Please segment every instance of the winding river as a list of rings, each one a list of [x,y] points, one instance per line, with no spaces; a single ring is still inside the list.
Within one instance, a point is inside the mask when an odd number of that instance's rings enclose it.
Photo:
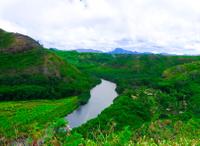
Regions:
[[[84,105],[79,107],[79,108],[67,116],[66,119],[68,120],[70,128],[74,128],[79,126],[85,123],[89,120],[95,118],[106,108],[110,106],[113,102],[113,101],[118,95],[115,89],[116,89],[116,84],[102,79],[100,84],[99,84],[92,89],[91,88],[90,94],[90,98],[87,104]]]

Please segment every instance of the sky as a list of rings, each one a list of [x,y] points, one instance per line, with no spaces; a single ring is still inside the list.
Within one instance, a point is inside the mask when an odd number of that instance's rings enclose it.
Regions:
[[[37,40],[47,48],[56,48],[64,50],[79,49],[81,48],[108,51],[119,47],[129,50],[141,52],[166,53],[177,54],[200,54],[200,0],[0,0],[0,28],[1,28],[7,31],[22,33],[28,35]]]

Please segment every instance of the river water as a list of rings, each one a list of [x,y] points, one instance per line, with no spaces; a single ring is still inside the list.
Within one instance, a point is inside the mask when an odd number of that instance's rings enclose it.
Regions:
[[[113,101],[118,95],[116,91],[116,84],[102,79],[100,84],[99,84],[92,89],[91,88],[90,94],[90,98],[87,104],[84,105],[79,107],[78,109],[74,111],[66,117],[66,118],[69,123],[70,128],[74,128],[79,126],[91,119],[95,118],[106,108],[110,106],[113,102]]]

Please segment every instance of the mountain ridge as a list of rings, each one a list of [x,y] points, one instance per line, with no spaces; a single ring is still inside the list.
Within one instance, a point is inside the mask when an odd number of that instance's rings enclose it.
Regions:
[[[3,53],[7,52],[8,53],[14,53],[27,51],[32,49],[41,48],[42,48],[42,45],[41,45],[36,41],[32,38],[28,36],[22,34],[16,33],[10,33],[5,31],[1,29],[0,30],[0,35],[1,39],[0,44],[0,51]]]
[[[102,51],[93,49],[78,49],[74,50],[80,53],[104,53]]]

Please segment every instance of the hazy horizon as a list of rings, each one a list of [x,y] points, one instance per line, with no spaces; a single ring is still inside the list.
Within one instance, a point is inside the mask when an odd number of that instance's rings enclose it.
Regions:
[[[44,1],[36,0],[32,1],[28,0],[7,0],[5,1],[0,1],[0,28],[9,31],[22,33],[30,36],[37,40],[47,48],[56,48],[64,50],[70,50],[83,48],[88,49],[92,49],[104,51],[109,51],[115,48],[122,48],[133,51],[142,52],[164,53],[177,54],[200,54],[200,1],[196,0],[115,0],[48,0]]]

